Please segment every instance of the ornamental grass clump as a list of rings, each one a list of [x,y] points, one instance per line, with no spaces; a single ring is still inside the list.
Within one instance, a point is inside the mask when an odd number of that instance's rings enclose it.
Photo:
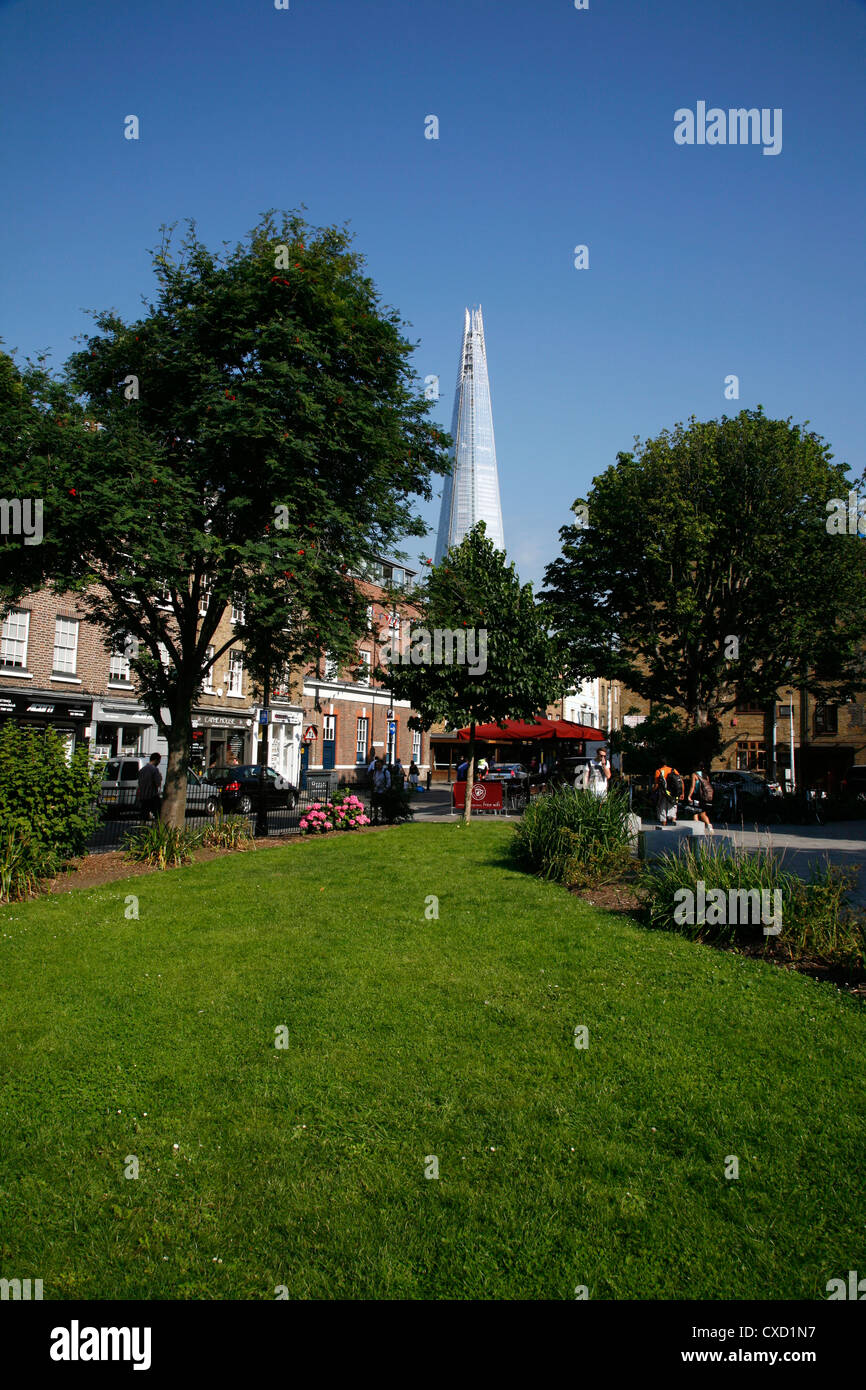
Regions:
[[[515,831],[511,846],[512,856],[519,866],[544,878],[555,880],[569,887],[597,887],[623,875],[631,865],[628,797],[620,791],[612,790],[600,798],[591,791],[560,787],[532,799]]]
[[[365,812],[363,803],[355,794],[335,792],[330,801],[325,803],[315,802],[300,820],[300,828],[303,833],[309,835],[327,833],[333,830],[353,830],[362,828],[371,822]]]
[[[147,825],[136,827],[127,835],[124,845],[127,859],[146,864],[161,870],[182,865],[191,862],[194,849],[200,844],[200,832],[183,827],[172,826],[161,820]]]
[[[52,877],[58,872],[59,856],[35,838],[25,829],[0,829],[0,902],[16,902],[37,894],[42,880]]]
[[[858,874],[821,862],[811,867],[809,881],[804,881],[784,866],[784,856],[775,854],[769,847],[752,852],[729,845],[702,845],[646,862],[640,868],[640,885],[644,895],[643,914],[650,928],[674,931],[699,941],[722,944],[764,943],[764,949],[791,962],[814,961],[824,965],[842,966],[860,976],[866,962],[866,914],[853,908],[849,899]],[[753,909],[760,899],[762,916]],[[781,930],[763,931],[768,924]]]

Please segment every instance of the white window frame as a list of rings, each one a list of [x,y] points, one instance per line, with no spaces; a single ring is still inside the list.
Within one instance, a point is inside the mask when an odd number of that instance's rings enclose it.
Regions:
[[[231,621],[233,625],[243,623],[245,608],[243,604],[233,599],[231,607]]]
[[[326,653],[324,660],[324,679],[328,681],[337,681],[339,677],[339,662],[328,653]]]
[[[11,670],[26,670],[29,639],[30,609],[11,609],[4,619],[0,631],[0,667]],[[22,646],[21,660],[10,659],[12,646]],[[23,625],[23,638],[20,634],[20,630]],[[16,630],[14,636],[12,632],[13,625]]]
[[[213,681],[214,675],[214,668],[212,663],[203,675],[202,688],[202,693],[215,694]],[[212,662],[215,649],[213,645],[209,645],[206,649],[206,660]]]
[[[422,735],[420,730],[412,729],[412,761],[420,765],[422,750]]]
[[[235,697],[243,695],[243,652],[234,648],[229,651],[229,663],[226,676],[226,695]]]
[[[369,717],[363,716],[359,716],[357,720],[356,733],[356,764],[366,763],[368,749],[369,747]]]
[[[80,626],[80,620],[56,615],[52,665],[52,674],[75,676],[77,668],[77,656]],[[58,642],[61,637],[73,638],[71,642]]]
[[[366,667],[366,671],[362,670],[357,683],[368,687],[371,683],[372,669],[372,654],[369,650],[362,649],[359,654],[361,667]]]
[[[336,741],[336,714],[325,714],[323,717],[323,733],[322,735],[323,741]]]
[[[135,639],[127,636],[122,651],[111,652],[109,662],[109,681],[131,684],[131,676],[130,661],[137,653],[137,643]]]
[[[200,589],[199,602],[199,607],[198,612],[200,617],[206,616],[212,595],[212,587],[206,586]]]

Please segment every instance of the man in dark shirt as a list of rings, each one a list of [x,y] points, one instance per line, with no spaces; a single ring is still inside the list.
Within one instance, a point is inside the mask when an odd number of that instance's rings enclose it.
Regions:
[[[146,820],[152,818],[158,822],[160,816],[161,801],[160,792],[162,781],[162,775],[159,769],[160,755],[156,752],[151,754],[149,762],[140,770],[138,781],[138,798]]]

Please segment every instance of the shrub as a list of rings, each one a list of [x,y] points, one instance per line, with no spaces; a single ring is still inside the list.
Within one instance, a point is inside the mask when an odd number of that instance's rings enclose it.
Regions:
[[[13,831],[63,860],[82,854],[95,823],[95,803],[102,768],[93,764],[86,748],[80,747],[68,760],[66,746],[53,731],[23,730],[8,722],[0,731],[0,832]]]
[[[511,846],[513,857],[520,866],[545,878],[552,879],[571,887],[592,887],[618,876],[630,865],[628,796],[625,792],[611,789],[605,797],[598,797],[591,791],[560,787],[532,799],[515,831]]]
[[[640,870],[640,883],[645,893],[644,910],[647,926],[678,932],[700,941],[724,943],[754,941],[792,961],[809,958],[862,971],[866,954],[866,915],[853,911],[848,901],[857,875],[825,864],[814,865],[807,883],[785,868],[783,860],[768,849],[750,852],[729,846],[701,845],[645,863]],[[781,891],[781,933],[764,936],[762,925],[727,921],[719,923],[676,921],[677,892],[683,888],[695,892],[699,879],[704,883],[706,893],[719,888],[727,895],[730,890]]]
[[[335,791],[328,803],[315,802],[300,820],[300,828],[303,833],[312,835],[337,830],[355,830],[369,824],[369,817],[365,814],[364,803],[347,787],[345,790]]]
[[[380,805],[381,813],[387,823],[391,824],[401,821],[407,821],[414,819],[414,813],[410,800],[410,794],[404,786],[396,786],[392,784],[382,795]]]
[[[200,844],[201,831],[192,830],[185,827],[176,827],[160,821],[134,828],[127,836],[124,843],[127,859],[147,864],[162,870],[191,862],[193,850]]]
[[[59,859],[55,852],[34,839],[27,830],[8,828],[0,831],[0,902],[19,901],[37,892],[40,880],[55,875],[59,866]]]

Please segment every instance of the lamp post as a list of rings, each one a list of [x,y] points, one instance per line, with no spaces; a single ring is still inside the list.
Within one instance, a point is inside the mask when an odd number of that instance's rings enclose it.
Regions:
[[[794,690],[790,689],[787,693],[789,698],[789,732],[790,754],[790,766],[791,788],[792,792],[796,790],[795,758],[794,745],[794,717],[793,710]]]
[[[266,838],[268,834],[268,826],[266,802],[266,771],[268,764],[269,742],[270,695],[271,689],[270,666],[267,666],[263,682],[263,705],[260,710],[259,739],[258,746],[259,778],[255,832],[256,837]]]

